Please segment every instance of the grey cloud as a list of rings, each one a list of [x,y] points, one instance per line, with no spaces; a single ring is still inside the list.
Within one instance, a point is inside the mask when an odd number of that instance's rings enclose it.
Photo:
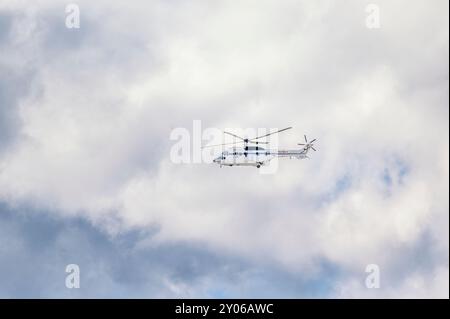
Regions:
[[[203,247],[197,243],[168,243],[149,248],[139,248],[139,241],[148,236],[142,230],[130,231],[112,237],[100,231],[82,219],[63,219],[51,217],[48,213],[36,211],[31,208],[21,207],[13,208],[0,204],[0,230],[2,245],[0,245],[0,296],[4,298],[81,298],[101,297],[105,298],[122,297],[126,298],[159,297],[267,297],[275,295],[287,297],[317,297],[329,293],[332,284],[339,274],[339,270],[330,264],[324,262],[319,274],[311,278],[287,273],[268,264],[256,264],[244,259],[240,259]],[[66,289],[65,284],[65,266],[72,263],[80,265],[81,289]]]
[[[18,113],[19,112],[18,107],[20,100],[28,94],[34,75],[34,71],[21,70],[17,70],[6,65],[0,64],[0,153],[2,151],[13,143],[19,132],[21,125],[21,120]]]
[[[238,259],[220,251],[215,251],[195,243],[177,243],[157,245],[152,248],[139,248],[139,241],[149,236],[141,230],[129,231],[112,237],[100,231],[82,219],[65,220],[51,217],[48,213],[35,211],[30,208],[11,208],[2,204],[0,210],[0,227],[2,244],[0,248],[0,296],[6,298],[43,298],[54,297],[71,298],[162,297],[270,298],[275,295],[281,298],[300,298],[333,297],[335,287],[349,276],[357,276],[363,286],[366,274],[363,268],[358,272],[348,273],[329,261],[317,259],[315,273],[307,277],[282,270],[264,262],[256,263],[243,259]],[[434,260],[433,241],[426,238],[414,246],[385,247],[388,252],[398,256],[396,265],[380,265],[382,276],[382,289],[388,290],[408,280],[412,273],[428,273],[436,264],[446,260]],[[81,271],[81,289],[71,289],[65,288],[65,266],[70,263],[79,264]]]

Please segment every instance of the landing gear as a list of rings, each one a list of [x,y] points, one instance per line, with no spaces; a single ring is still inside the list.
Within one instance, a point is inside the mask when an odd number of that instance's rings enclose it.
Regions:
[[[260,168],[260,165],[259,164],[255,167]]]

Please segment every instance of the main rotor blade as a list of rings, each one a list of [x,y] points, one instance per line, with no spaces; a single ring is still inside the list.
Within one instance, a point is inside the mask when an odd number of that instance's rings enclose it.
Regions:
[[[240,139],[243,141],[245,141],[245,139],[232,133],[224,131],[224,133]]]
[[[236,144],[243,143],[243,141],[237,141],[239,142],[227,143],[219,144],[209,145],[201,147],[202,149],[207,148],[219,146],[223,146],[227,145]]]
[[[305,142],[308,143],[306,135],[304,135]]]
[[[309,142],[311,144],[318,139],[313,139],[313,140]]]
[[[311,150],[312,148],[315,152],[317,150],[315,148],[311,146]]]
[[[301,143],[296,144],[302,146],[306,145],[307,144]]]
[[[287,130],[292,129],[292,127],[288,127],[283,129],[282,129],[275,132],[272,132],[265,135],[256,137],[249,140],[254,140],[269,136],[274,134],[282,132]]]

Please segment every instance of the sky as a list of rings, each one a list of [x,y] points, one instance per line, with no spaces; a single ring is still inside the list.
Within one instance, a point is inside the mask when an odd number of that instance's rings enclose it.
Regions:
[[[0,298],[449,298],[449,161],[448,0],[346,1],[176,1],[76,1],[80,15],[79,28],[67,28],[67,1],[47,0],[0,1]],[[277,136],[279,147],[292,148],[306,135],[318,139],[309,160],[280,160],[276,172],[264,175],[252,167],[222,167],[209,163],[175,163],[170,156],[175,141],[169,137],[177,127],[193,133],[194,120],[204,128],[294,128]],[[80,288],[66,288],[66,265],[77,264],[80,270]],[[379,286],[367,287],[369,264],[378,267]],[[367,25],[372,13],[370,3],[378,9],[378,27]]]

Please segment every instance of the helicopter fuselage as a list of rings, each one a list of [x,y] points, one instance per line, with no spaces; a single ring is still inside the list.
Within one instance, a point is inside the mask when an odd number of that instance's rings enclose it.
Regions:
[[[220,156],[216,158],[213,162],[218,164],[221,166],[249,166],[258,167],[268,164],[273,159],[277,157],[283,157],[303,159],[307,157],[308,148],[293,150],[266,149],[259,146],[246,146],[242,148],[233,148],[223,151]]]

